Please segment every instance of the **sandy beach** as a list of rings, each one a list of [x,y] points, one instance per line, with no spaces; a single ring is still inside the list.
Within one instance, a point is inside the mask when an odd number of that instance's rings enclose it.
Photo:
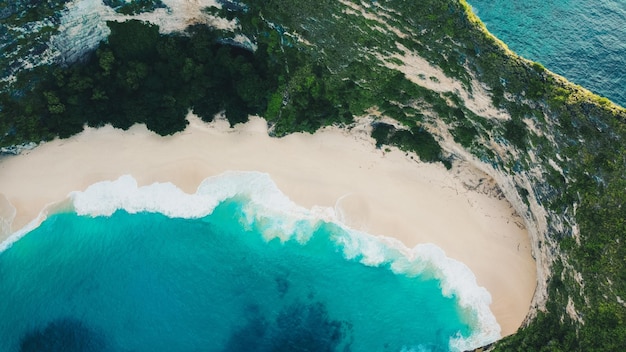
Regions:
[[[530,252],[529,238],[521,220],[490,179],[466,162],[458,162],[448,171],[440,164],[424,164],[402,151],[376,149],[366,130],[366,123],[347,131],[335,127],[323,129],[315,134],[293,134],[280,139],[268,137],[265,120],[253,117],[249,123],[230,129],[224,120],[206,125],[191,115],[189,127],[183,132],[167,137],[158,137],[139,124],[126,131],[117,130],[109,126],[98,129],[87,129],[82,133],[69,139],[48,142],[19,156],[7,156],[0,159],[0,240],[34,220],[45,207],[64,200],[71,191],[82,190],[96,182],[115,179],[126,174],[132,175],[142,185],[158,182],[172,182],[187,193],[194,193],[202,179],[230,170],[266,172],[292,201],[306,208],[317,206],[333,207],[342,214],[344,222],[352,227],[372,234],[398,238],[409,248],[421,243],[433,243],[443,249],[448,256],[466,264],[476,275],[478,283],[491,293],[493,301],[491,308],[505,336],[514,333],[527,314],[536,284],[536,266]]]

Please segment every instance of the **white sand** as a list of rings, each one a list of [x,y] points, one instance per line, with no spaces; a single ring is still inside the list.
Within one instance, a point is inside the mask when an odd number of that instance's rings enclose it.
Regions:
[[[147,131],[145,126],[138,125],[125,132],[108,127],[88,130],[67,140],[55,140],[17,157],[6,157],[0,160],[0,191],[11,204],[0,198],[2,213],[12,214],[12,205],[17,211],[12,228],[13,232],[36,218],[45,206],[65,199],[69,192],[84,189],[95,182],[114,179],[129,173],[141,184],[170,181],[191,194],[204,178],[230,170],[251,170],[269,173],[280,189],[297,204],[309,208],[315,205],[334,207],[343,212],[348,225],[373,234],[398,238],[408,246],[429,242],[438,245],[452,258],[462,261],[475,273],[479,285],[486,287],[493,297],[492,310],[501,326],[504,337],[516,331],[528,311],[536,283],[536,267],[531,255],[528,235],[508,202],[488,194],[495,192],[489,180],[466,164],[458,164],[449,172],[440,164],[423,164],[396,150],[385,152],[376,149],[364,128],[355,128],[350,132],[334,128],[327,128],[315,134],[295,134],[279,139],[268,137],[264,120],[254,117],[250,123],[229,130],[224,120],[208,125],[191,116],[191,123],[185,132],[163,138]],[[478,191],[467,189],[466,184],[477,186]]]

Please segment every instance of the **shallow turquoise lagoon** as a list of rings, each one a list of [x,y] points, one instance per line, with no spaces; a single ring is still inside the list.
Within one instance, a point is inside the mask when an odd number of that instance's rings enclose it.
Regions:
[[[74,195],[75,212],[54,214],[32,230],[17,234],[0,254],[0,351],[417,351],[441,351],[456,350],[494,341],[499,330],[488,308],[488,293],[479,287],[466,287],[443,274],[456,265],[459,275],[472,275],[458,263],[445,258],[439,249],[428,245],[411,250],[351,230],[320,216],[296,207],[278,193],[267,176],[247,172],[210,180],[197,195],[185,195],[170,185],[138,188],[131,178],[95,186],[86,192]],[[236,192],[237,184],[247,183],[248,191]],[[171,204],[158,205],[164,198]]]

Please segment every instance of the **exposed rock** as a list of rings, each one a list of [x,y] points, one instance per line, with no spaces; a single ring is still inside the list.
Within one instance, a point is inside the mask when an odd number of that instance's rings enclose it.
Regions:
[[[4,79],[22,68],[28,68],[48,63],[55,62],[66,65],[80,60],[95,49],[101,41],[106,40],[110,32],[106,21],[116,21],[121,22],[132,19],[144,21],[158,25],[161,33],[183,32],[190,26],[196,24],[204,24],[217,28],[231,31],[237,28],[237,20],[229,21],[207,13],[203,10],[210,7],[220,8],[220,4],[215,0],[163,0],[164,7],[159,7],[151,12],[145,12],[134,15],[125,15],[117,12],[101,0],[74,0],[67,3],[63,11],[53,18],[49,18],[27,24],[23,27],[16,27],[15,30],[22,30],[26,33],[33,34],[37,33],[46,26],[56,27],[57,31],[46,44],[42,44],[33,52],[29,52],[27,56],[22,55],[8,67],[8,71],[1,74]],[[249,49],[254,49],[254,44],[249,39],[240,35],[235,36],[233,40],[236,44]],[[17,7],[13,5],[0,10],[0,16],[10,16],[15,13]],[[5,45],[13,40],[3,34],[0,25],[0,38]]]
[[[37,143],[31,142],[23,144],[0,148],[0,154],[18,155],[25,151],[28,151],[34,149],[37,145]]]

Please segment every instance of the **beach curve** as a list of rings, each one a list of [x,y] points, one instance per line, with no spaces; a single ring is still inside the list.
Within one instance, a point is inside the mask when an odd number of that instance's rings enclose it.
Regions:
[[[520,326],[528,311],[536,283],[536,267],[531,255],[529,239],[520,219],[509,204],[497,194],[497,187],[492,186],[466,164],[456,163],[450,172],[440,164],[425,164],[417,161],[415,157],[395,149],[383,150],[376,149],[366,130],[369,125],[366,120],[349,131],[335,127],[325,128],[315,134],[294,134],[278,139],[269,137],[265,120],[253,117],[249,123],[230,129],[224,120],[205,125],[196,117],[189,115],[190,124],[186,130],[169,137],[158,137],[139,124],[124,132],[108,126],[98,129],[87,129],[82,133],[67,140],[55,140],[17,157],[8,157],[0,162],[0,190],[16,211],[12,226],[13,232],[37,218],[40,211],[48,205],[66,198],[70,192],[84,189],[97,182],[116,179],[125,174],[133,175],[142,186],[158,182],[171,182],[187,193],[194,193],[203,179],[231,170],[268,172],[281,191],[297,204],[307,208],[316,206],[333,207],[342,214],[346,225],[368,233],[397,238],[410,248],[422,243],[432,243],[443,249],[447,256],[465,263],[476,276],[478,283],[491,293],[493,301],[491,308],[505,336],[513,333]],[[478,179],[483,187],[473,187]]]

